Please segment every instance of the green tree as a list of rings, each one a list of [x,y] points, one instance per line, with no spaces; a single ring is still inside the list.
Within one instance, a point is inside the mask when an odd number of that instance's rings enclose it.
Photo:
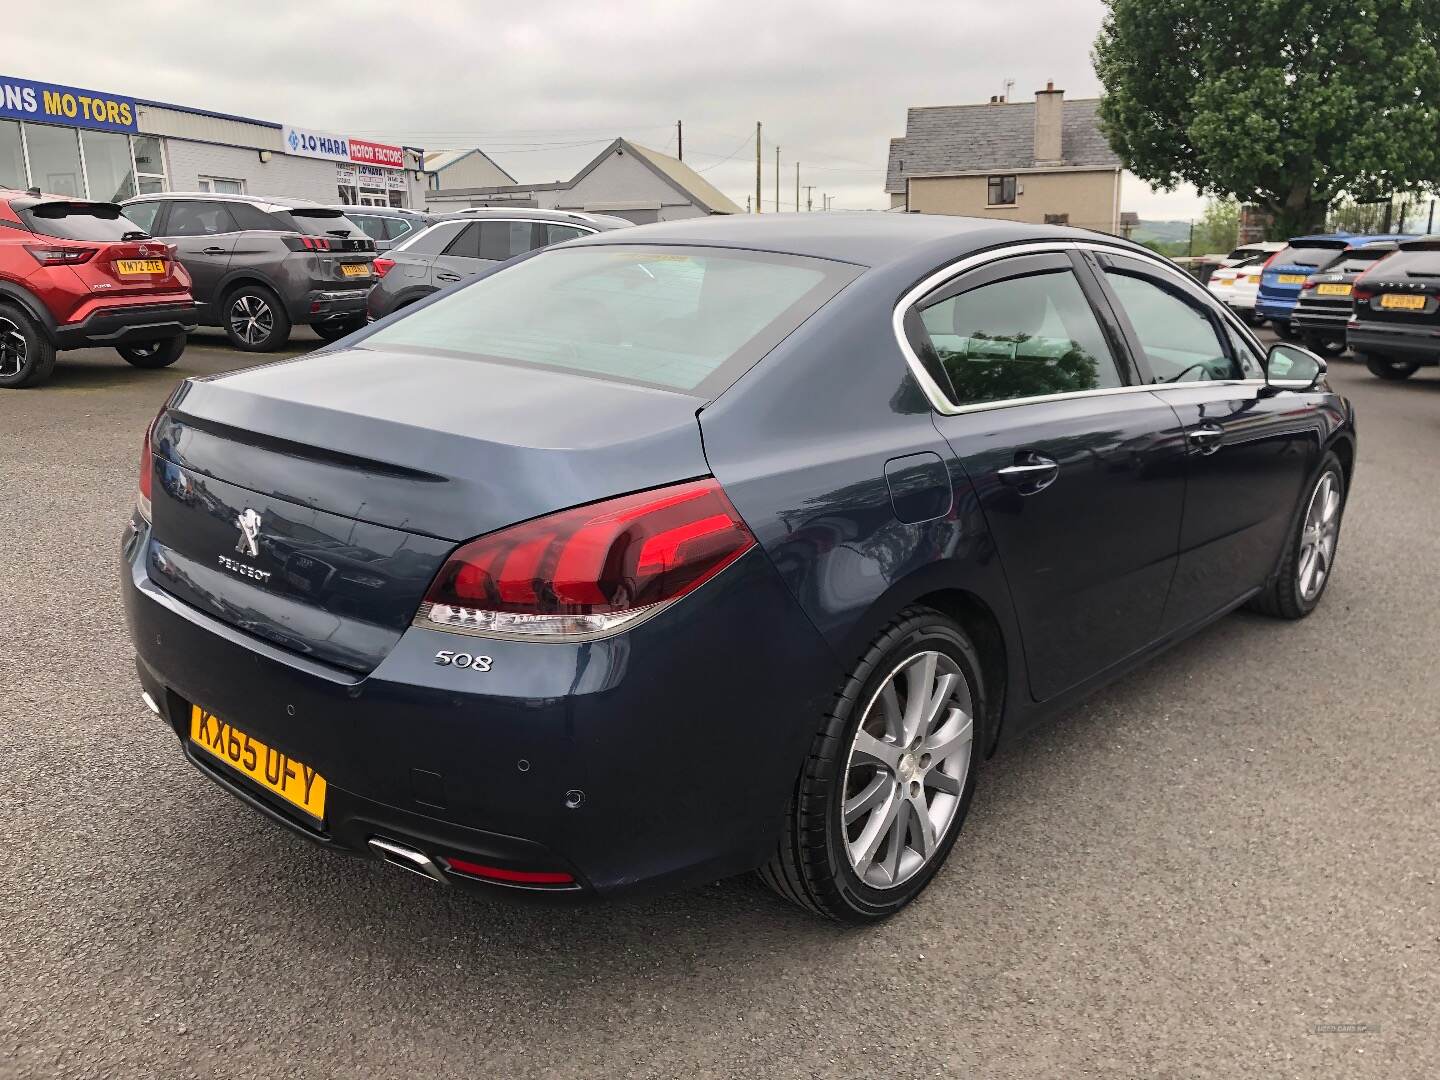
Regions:
[[[1204,215],[1195,228],[1192,248],[1187,254],[1196,255],[1212,253],[1227,253],[1237,245],[1239,231],[1240,205],[1232,199],[1213,198],[1208,201]]]
[[[1273,234],[1277,239],[1322,227],[1329,204],[1342,195],[1361,201],[1426,186],[1440,178],[1440,0],[1138,0],[1107,0],[1108,11],[1094,49],[1095,68],[1106,90],[1099,112],[1112,145],[1134,174],[1168,191],[1187,180],[1204,193],[1258,204],[1274,214]]]

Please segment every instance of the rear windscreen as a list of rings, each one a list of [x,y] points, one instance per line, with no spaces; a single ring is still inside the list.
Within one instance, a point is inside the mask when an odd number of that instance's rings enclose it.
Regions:
[[[60,238],[84,241],[108,242],[149,238],[149,234],[112,204],[89,203],[51,202],[36,205],[17,213],[29,229],[36,234]]]
[[[625,249],[607,246],[555,249],[520,262],[430,304],[367,337],[361,347],[415,350],[571,371],[626,382],[709,395],[724,388],[854,278],[859,268],[818,259],[745,251]]]
[[[364,230],[345,216],[343,212],[325,208],[292,208],[287,211],[273,213],[269,215],[281,222],[280,228],[291,228],[308,235],[328,235],[346,238],[351,237],[360,238],[368,235]]]
[[[1375,263],[1386,256],[1394,253],[1394,249],[1378,246],[1373,248],[1363,248],[1345,252],[1339,261],[1327,268],[1333,272],[1348,273],[1359,273],[1366,270]]]
[[[1375,274],[1391,278],[1402,277],[1431,278],[1440,276],[1440,249],[1420,249],[1418,250],[1401,250],[1394,253]]]
[[[1272,263],[1273,267],[1297,265],[1318,268],[1327,266],[1343,251],[1344,243],[1337,243],[1332,246],[1322,245],[1293,244],[1286,247],[1277,254]]]

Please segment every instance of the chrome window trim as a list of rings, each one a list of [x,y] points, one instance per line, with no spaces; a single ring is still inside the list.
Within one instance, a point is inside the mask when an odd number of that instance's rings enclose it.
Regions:
[[[1207,305],[1207,310],[1220,308],[1222,319],[1242,331],[1264,357],[1268,351],[1243,322],[1221,304],[1195,279],[1161,257],[1126,247],[1094,241],[1054,240],[1024,242],[967,256],[929,275],[902,295],[892,313],[893,332],[908,367],[935,411],[943,415],[957,415],[1067,400],[1203,386],[1267,386],[1266,379],[1219,380],[1193,383],[1130,384],[1121,386],[959,405],[953,403],[929,373],[909,343],[904,327],[905,316],[918,300],[952,279],[990,263],[1021,255],[1082,250],[1127,256],[1148,264],[1168,275]],[[1294,380],[1271,380],[1269,386],[1306,388],[1310,383]]]

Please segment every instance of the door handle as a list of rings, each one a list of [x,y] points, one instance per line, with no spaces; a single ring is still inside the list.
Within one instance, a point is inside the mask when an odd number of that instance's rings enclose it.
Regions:
[[[437,272],[435,275],[436,280],[450,282],[461,280],[460,275],[444,272]]]
[[[225,249],[217,246],[210,246],[202,249],[202,253],[209,255],[218,255],[225,254]]]
[[[1005,484],[1019,489],[1022,495],[1034,494],[1046,488],[1058,478],[1059,466],[1054,460],[1034,452],[1027,451],[1016,454],[1015,464],[999,469],[997,474]]]
[[[1186,439],[1194,452],[1204,455],[1213,454],[1221,448],[1224,432],[1222,428],[1214,424],[1206,424],[1200,427],[1186,431]]]

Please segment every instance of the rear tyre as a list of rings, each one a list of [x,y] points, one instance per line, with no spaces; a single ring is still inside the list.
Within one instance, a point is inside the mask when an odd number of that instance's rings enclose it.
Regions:
[[[1284,321],[1271,319],[1272,330],[1283,340],[1293,340],[1291,323],[1288,320]]]
[[[35,386],[49,379],[53,371],[56,357],[55,350],[41,326],[27,313],[16,305],[0,304],[0,388],[15,389]]]
[[[1379,356],[1366,356],[1365,363],[1370,372],[1380,378],[1390,381],[1399,381],[1411,377],[1420,367],[1419,362],[1398,360]]]
[[[278,297],[269,289],[259,285],[242,284],[227,295],[222,305],[223,327],[233,346],[247,352],[267,352],[282,348],[289,338],[291,322]]]
[[[776,893],[812,912],[840,922],[864,925],[898,912],[923,890],[946,860],[968,812],[976,780],[974,750],[978,719],[987,714],[979,656],[960,626],[932,608],[913,607],[901,612],[875,639],[840,688],[813,741],[788,808],[776,851],[759,875]]]
[[[366,323],[363,317],[355,320],[340,321],[312,324],[311,328],[315,334],[327,343],[335,341],[364,327]]]
[[[1346,494],[1344,473],[1335,453],[1327,453],[1318,476],[1311,488],[1301,515],[1287,542],[1276,577],[1251,605],[1256,610],[1279,618],[1298,619],[1307,616],[1318,604],[1330,579],[1336,553]]]
[[[1337,336],[1314,333],[1308,333],[1303,336],[1302,343],[1312,351],[1326,358],[1337,358],[1346,351],[1346,342],[1343,336]]]
[[[184,334],[147,343],[117,346],[117,351],[130,365],[143,369],[157,369],[170,366],[178,360],[186,348],[187,338]]]

